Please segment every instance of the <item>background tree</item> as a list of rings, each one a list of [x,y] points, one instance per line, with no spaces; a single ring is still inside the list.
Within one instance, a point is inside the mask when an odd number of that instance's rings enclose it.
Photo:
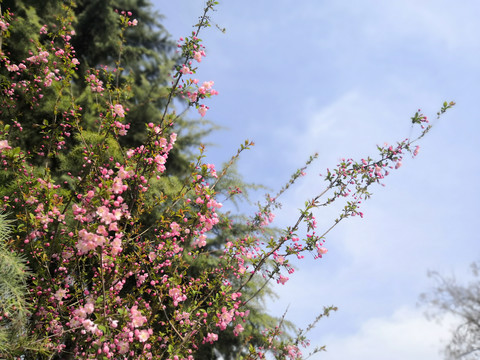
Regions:
[[[51,46],[49,33],[62,26],[62,20],[68,15],[76,31],[70,42],[80,63],[68,89],[55,87],[44,89],[42,102],[32,110],[32,104],[36,100],[20,95],[16,97],[16,107],[6,107],[2,114],[4,124],[14,124],[16,119],[21,119],[23,130],[22,136],[17,138],[18,144],[34,154],[42,153],[46,150],[42,146],[46,135],[50,136],[58,130],[57,115],[69,107],[68,103],[57,103],[62,93],[68,91],[77,104],[85,110],[81,125],[87,132],[95,128],[97,120],[95,110],[99,100],[91,90],[91,84],[83,80],[95,69],[99,71],[100,86],[107,84],[107,79],[102,77],[102,67],[122,69],[117,73],[116,86],[128,86],[130,96],[124,99],[129,111],[130,128],[126,136],[119,139],[122,146],[135,147],[144,142],[147,135],[146,122],[159,123],[167,102],[167,90],[169,75],[174,64],[182,62],[182,58],[174,52],[176,46],[160,22],[161,16],[153,11],[149,2],[141,0],[81,0],[73,2],[50,0],[43,2],[28,0],[11,1],[5,0],[1,6],[15,14],[8,41],[4,47],[12,63],[19,63],[41,47],[47,49]],[[205,121],[187,120],[179,116],[170,130],[179,134],[178,142],[169,155],[167,169],[169,176],[161,178],[155,185],[154,196],[148,201],[155,202],[155,197],[177,193],[182,184],[182,180],[190,173],[190,163],[194,158],[194,150],[213,127]],[[252,281],[245,289],[245,294],[256,295],[248,305],[250,313],[244,332],[236,337],[232,331],[222,333],[216,344],[205,343],[198,352],[205,357],[223,356],[226,360],[246,350],[244,343],[259,344],[261,331],[276,324],[278,320],[268,315],[263,305],[263,296],[267,294],[273,295],[270,289],[261,282]],[[66,154],[57,154],[50,158],[34,157],[39,177],[45,176],[41,169],[48,162],[50,177],[72,185],[71,178],[66,173],[81,174],[82,152],[77,138],[65,138],[66,145],[74,150]],[[222,225],[216,228],[214,235],[207,240],[213,255],[207,262],[196,267],[214,267],[218,262],[217,254],[225,239],[248,235],[249,228],[241,224],[244,219],[233,222],[229,213]],[[233,193],[246,195],[250,185],[243,183],[235,172],[231,171],[218,183],[217,190],[230,199]],[[118,24],[119,20],[118,11],[129,11],[138,22],[137,26],[121,30]],[[9,196],[15,192],[12,181],[12,173],[2,172],[2,195]],[[162,210],[157,208],[154,214],[146,214],[142,221],[147,224],[160,217]],[[118,148],[112,143],[108,154],[118,158]],[[10,73],[3,68],[4,83],[8,82]],[[182,99],[178,98],[182,107],[187,105]],[[92,142],[96,135],[90,132]],[[57,37],[55,41],[60,44],[61,39]],[[71,5],[72,12],[67,12]],[[45,25],[45,32],[40,32]]]
[[[117,82],[125,82],[128,76],[131,95],[127,100],[130,120],[130,130],[121,143],[136,146],[146,139],[145,123],[158,121],[161,117],[166,104],[167,88],[173,65],[181,60],[175,52],[176,46],[161,23],[162,16],[152,9],[152,3],[144,0],[86,0],[72,1],[50,0],[40,2],[31,0],[4,0],[2,6],[15,14],[15,26],[9,34],[11,40],[8,47],[8,53],[13,62],[23,59],[37,46],[48,48],[50,39],[38,31],[44,24],[49,32],[59,25],[59,16],[65,13],[64,4],[71,6],[74,11],[71,20],[75,27],[75,34],[72,38],[71,44],[79,56],[80,63],[71,91],[85,109],[93,109],[96,101],[95,96],[85,90],[88,85],[83,79],[91,69],[98,69],[104,65],[111,68],[118,66],[122,71],[117,74]],[[199,146],[203,137],[212,129],[207,121],[186,120],[181,116],[175,123],[173,130],[182,135],[170,158],[169,174],[184,175],[192,158],[192,149]],[[22,117],[27,135],[24,140],[32,151],[39,151],[38,116],[51,125],[53,121],[50,109],[55,106],[56,93],[48,90],[43,96],[50,97],[51,101],[43,101],[43,106],[35,110],[35,118],[31,118],[30,105],[31,99],[17,98],[18,105],[15,110],[9,109],[9,117]],[[116,10],[130,12],[132,17],[138,20],[136,27],[120,31]],[[86,128],[93,126],[95,118],[86,114],[83,125]]]
[[[30,312],[30,307],[26,300],[27,282],[29,274],[25,259],[19,256],[16,252],[9,250],[8,244],[11,240],[11,236],[14,229],[12,222],[6,214],[0,213],[0,354],[8,354],[27,349],[43,354],[46,350],[43,345],[43,341],[30,336],[28,329]]]
[[[437,272],[432,272],[428,275],[435,280],[436,284],[434,288],[429,293],[422,294],[421,299],[424,304],[428,306],[427,313],[430,316],[441,318],[447,315],[453,315],[459,322],[452,334],[451,339],[445,349],[445,358],[451,360],[457,359],[472,360],[480,358],[480,262],[478,261],[471,264],[470,268],[472,277],[471,281],[467,283],[461,283],[453,277],[446,277]]]

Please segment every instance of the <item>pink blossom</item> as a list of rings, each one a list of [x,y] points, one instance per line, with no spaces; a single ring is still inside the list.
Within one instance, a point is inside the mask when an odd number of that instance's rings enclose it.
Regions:
[[[114,209],[112,213],[113,217],[112,216],[112,220],[117,220],[117,221],[121,219],[123,214],[121,209]]]
[[[203,87],[207,90],[209,90],[213,87],[214,83],[214,81],[207,81],[203,83],[202,86]]]
[[[53,81],[53,80],[55,77],[55,73],[51,72],[45,77],[44,86],[46,87],[50,87],[52,85]]]
[[[109,224],[108,230],[111,231],[119,231],[118,224],[117,222],[113,222]]]
[[[327,253],[328,251],[329,250],[324,247],[321,247],[321,246],[317,248],[318,253],[319,255],[323,255]]]
[[[93,313],[95,309],[94,305],[90,300],[84,307],[85,312],[88,314],[89,314]]]
[[[122,180],[120,177],[116,177],[113,182],[112,187],[113,192],[116,194],[120,194],[126,190],[127,190],[128,186],[123,184]]]
[[[278,281],[277,279],[277,283],[279,283],[283,285],[289,280],[289,278],[282,275],[280,275]]]
[[[76,205],[78,204],[74,204],[72,205],[73,215],[85,214],[86,213],[86,209],[82,208],[83,207]]]
[[[112,248],[112,255],[115,256],[119,254],[122,250],[121,241],[121,239],[117,237],[111,242]]]
[[[194,51],[194,53],[193,57],[196,61],[200,63],[202,58],[202,56],[206,56],[204,51],[203,50],[201,51]]]
[[[95,333],[97,331],[98,327],[94,322],[88,319],[86,320],[84,320],[82,324],[86,330],[92,333]]]
[[[170,227],[172,231],[171,235],[173,236],[177,236],[180,235],[180,232],[179,232],[181,229],[179,224],[175,222],[172,222],[170,225]]]
[[[157,256],[158,255],[154,252],[150,252],[148,255],[148,257],[151,262],[154,261]]]
[[[204,339],[205,343],[206,342],[212,343],[218,340],[218,335],[213,333],[208,333],[206,337]]]
[[[197,92],[191,93],[189,92],[187,95],[191,103],[192,102],[196,102],[198,97],[198,93]]]
[[[135,328],[143,326],[147,321],[147,318],[141,314],[142,313],[138,310],[136,309],[138,308],[135,304],[130,310],[130,315],[132,322],[132,324]]]
[[[6,140],[1,140],[0,143],[0,151],[4,150],[5,149],[10,149],[12,148],[8,145],[8,141]]]
[[[110,223],[109,219],[110,219],[109,215],[110,215],[108,207],[104,206],[102,206],[97,209],[96,214],[101,218],[104,223],[108,224]]]
[[[6,31],[9,25],[9,24],[5,22],[2,20],[0,20],[0,30],[2,31]]]
[[[272,223],[275,217],[275,214],[270,212],[271,213],[265,214],[259,214],[259,215],[263,220],[260,225],[262,226],[266,226],[271,223]]]
[[[47,58],[48,58],[50,54],[46,51],[41,51],[38,55],[34,57],[34,61],[47,63],[48,62]],[[29,58],[26,59],[29,60]]]
[[[288,358],[291,360],[299,359],[302,355],[302,354],[298,347],[294,345],[288,345],[287,344],[286,349],[288,353]]]
[[[12,72],[16,71],[20,70],[19,69],[18,65],[14,64],[10,65],[6,65],[8,71]]]
[[[167,145],[167,140],[164,138],[160,138],[159,140],[160,146],[161,148],[165,148]]]
[[[166,161],[165,156],[160,155],[156,155],[155,159],[154,160],[156,164],[162,165],[166,163]]]
[[[140,342],[142,343],[147,341],[150,336],[150,334],[148,330],[136,330],[135,333],[136,336],[139,341]]]
[[[178,303],[186,300],[187,298],[181,291],[179,288],[173,288],[169,290],[169,294],[172,298],[174,301],[174,306],[178,306]]]
[[[98,225],[97,231],[96,229],[97,234],[105,236],[109,235],[108,234],[108,233],[104,225],[100,225],[99,227]]]
[[[180,71],[181,73],[185,75],[186,74],[192,73],[191,72],[190,68],[185,65],[183,65]]]
[[[93,250],[98,246],[103,246],[105,242],[105,238],[96,234],[88,232],[84,229],[83,229],[79,231],[79,240],[76,245],[77,248],[81,254],[85,254],[92,250]]]
[[[206,236],[205,234],[201,234],[193,243],[193,245],[198,247],[199,248],[206,246]]]
[[[60,301],[66,296],[67,290],[65,289],[61,289],[57,290],[54,296],[58,301]]]
[[[238,336],[242,331],[243,333],[244,329],[242,325],[241,324],[237,324],[234,329],[233,331],[235,336]]]
[[[119,354],[124,354],[128,352],[129,348],[129,343],[126,341],[120,340],[116,346]]]
[[[227,311],[226,307],[222,307],[222,313],[216,316],[219,318],[219,322],[216,325],[220,327],[221,330],[225,330],[228,324],[231,322],[233,318],[233,314],[234,310],[232,309],[229,311]]]
[[[205,116],[206,113],[208,108],[204,105],[200,105],[200,106],[198,110],[199,113],[202,117]]]
[[[402,166],[402,162],[400,160],[396,163],[395,168],[396,169],[397,169],[401,167]]]
[[[416,146],[416,147],[413,154],[415,156],[417,156],[419,152],[420,146]]]
[[[121,166],[118,171],[118,177],[121,179],[126,179],[130,178],[133,174],[133,172],[132,170],[126,171],[123,166]]]
[[[113,106],[114,116],[125,117],[124,109],[122,105],[120,104],[116,104]]]
[[[217,203],[215,199],[210,199],[207,204],[207,207],[210,208],[220,208],[224,205],[221,203]]]

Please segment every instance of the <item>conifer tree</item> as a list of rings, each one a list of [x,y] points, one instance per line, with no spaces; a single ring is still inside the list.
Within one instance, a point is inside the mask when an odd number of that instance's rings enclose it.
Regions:
[[[24,260],[17,252],[9,250],[8,242],[11,240],[11,236],[14,228],[12,222],[5,213],[0,213],[0,324],[0,354],[10,354],[27,349],[42,353],[46,351],[42,343],[42,339],[36,339],[30,336],[28,332],[30,311],[30,307],[26,300],[26,285],[28,277],[28,268]]]

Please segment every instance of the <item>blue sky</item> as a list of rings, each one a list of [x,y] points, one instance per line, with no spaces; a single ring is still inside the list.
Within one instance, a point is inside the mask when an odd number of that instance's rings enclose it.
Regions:
[[[419,157],[408,161],[385,180],[386,187],[373,188],[374,195],[363,207],[364,219],[352,219],[336,228],[327,238],[328,254],[321,260],[306,259],[297,264],[298,269],[286,284],[275,288],[281,298],[268,304],[272,313],[280,315],[289,304],[288,318],[303,328],[324,305],[336,305],[340,310],[309,334],[313,345],[327,345],[327,352],[315,357],[326,360],[441,359],[442,341],[455,320],[448,318],[441,324],[427,321],[417,304],[419,294],[434,285],[426,275],[428,270],[436,270],[461,280],[466,276],[468,264],[477,259],[480,247],[476,224],[479,199],[479,143],[480,29],[478,1],[410,0],[317,0],[287,1],[245,0],[241,1],[221,1],[212,17],[213,22],[226,29],[225,35],[213,27],[201,34],[207,53],[196,76],[202,81],[213,80],[220,95],[209,100],[207,118],[226,128],[209,137],[208,159],[220,167],[245,139],[254,140],[257,146],[243,155],[238,167],[247,179],[278,190],[314,151],[321,155],[309,172],[285,197],[275,225],[283,227],[292,223],[304,201],[322,190],[323,182],[318,175],[344,157],[362,158],[375,153],[376,144],[393,143],[409,136],[409,118],[419,107],[432,121],[443,101],[453,100],[458,104],[444,116],[422,142]],[[197,0],[154,0],[155,8],[165,16],[164,25],[175,39],[190,33],[205,1]],[[326,225],[336,214],[333,208],[317,214],[319,222]]]

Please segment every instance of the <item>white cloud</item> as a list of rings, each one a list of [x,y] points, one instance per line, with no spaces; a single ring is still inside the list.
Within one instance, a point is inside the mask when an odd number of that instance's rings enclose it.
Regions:
[[[445,319],[441,324],[436,322],[426,320],[422,312],[406,307],[398,308],[390,317],[380,317],[368,319],[356,332],[343,337],[338,335],[328,336],[321,340],[327,345],[327,352],[317,356],[323,360],[343,360],[347,359],[358,360],[437,360],[441,358],[440,353],[448,340],[452,328],[455,321],[450,317]]]

